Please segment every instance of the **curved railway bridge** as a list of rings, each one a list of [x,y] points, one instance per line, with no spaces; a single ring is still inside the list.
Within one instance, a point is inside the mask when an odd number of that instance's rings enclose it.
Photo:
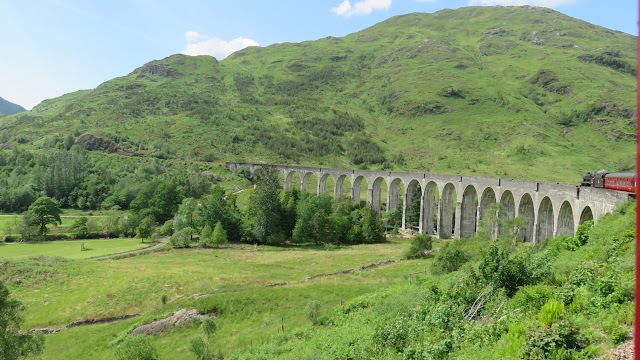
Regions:
[[[444,238],[469,238],[474,236],[482,220],[491,216],[492,204],[500,203],[503,211],[499,215],[503,221],[519,217],[526,221],[523,237],[525,241],[537,242],[549,237],[561,235],[574,235],[578,225],[588,220],[598,221],[601,216],[613,210],[616,206],[628,199],[628,194],[623,192],[585,187],[568,184],[552,183],[496,178],[409,172],[380,171],[240,163],[226,163],[226,167],[232,171],[247,167],[252,173],[264,166],[272,166],[283,173],[285,190],[295,186],[305,191],[330,194],[336,199],[349,195],[356,203],[364,201],[376,210],[391,210],[402,204],[402,229],[407,228],[407,212],[416,195],[420,197],[420,213],[417,227],[420,233],[432,234]],[[491,231],[495,236],[508,230],[496,225]]]

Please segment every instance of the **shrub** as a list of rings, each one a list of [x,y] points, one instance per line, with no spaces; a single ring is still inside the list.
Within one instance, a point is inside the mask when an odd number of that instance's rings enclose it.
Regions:
[[[578,326],[567,320],[560,320],[549,326],[539,327],[527,333],[524,345],[521,352],[521,359],[525,360],[532,359],[547,359],[563,350],[579,350],[584,348],[586,344],[584,337],[580,334]]]
[[[410,248],[405,252],[405,257],[409,259],[424,258],[430,255],[430,250],[432,250],[432,236],[425,234],[419,234],[412,239]]]
[[[320,311],[319,311],[321,306],[320,302],[316,300],[311,300],[306,306],[304,310],[305,314],[307,317],[314,325],[318,323],[319,315],[320,315]]]
[[[569,250],[573,251],[584,245],[588,242],[590,230],[593,228],[594,223],[592,220],[588,220],[579,225],[579,226],[574,237],[568,237],[566,247]]]
[[[436,274],[446,274],[457,270],[465,263],[470,260],[470,256],[467,252],[463,250],[461,242],[456,240],[447,243],[440,249],[436,255],[435,260],[432,266],[432,271]]]
[[[119,360],[155,360],[159,359],[157,351],[151,342],[149,336],[143,335],[135,335],[126,337],[121,345],[116,350],[116,358]]]
[[[401,353],[405,347],[409,333],[409,323],[407,318],[399,317],[378,327],[375,332],[374,339],[374,343],[382,345],[385,347],[391,348]]]
[[[592,304],[597,307],[602,308],[607,308],[614,304],[620,304],[633,299],[633,281],[625,281],[624,276],[615,271],[610,270],[597,279],[593,287],[594,295],[592,299]]]
[[[517,291],[519,287],[526,285],[532,285],[539,282],[550,274],[548,262],[544,257],[535,258],[528,252],[516,256],[510,257],[507,251],[500,251],[495,243],[491,247],[479,266],[479,276],[486,282],[498,288],[504,288],[508,297],[512,297]]]
[[[195,232],[194,228],[187,227],[180,230],[171,236],[170,241],[172,245],[176,248],[185,248],[189,247],[192,241],[192,236]]]

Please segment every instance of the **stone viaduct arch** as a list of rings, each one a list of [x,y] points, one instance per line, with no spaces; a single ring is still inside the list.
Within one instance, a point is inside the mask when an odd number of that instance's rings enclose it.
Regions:
[[[508,179],[422,173],[304,167],[300,166],[235,163],[226,163],[226,167],[232,171],[247,167],[252,173],[265,166],[272,166],[283,173],[284,189],[299,188],[304,191],[332,194],[335,199],[348,195],[355,202],[364,202],[375,209],[388,210],[397,208],[402,201],[402,227],[407,228],[407,212],[412,201],[420,198],[420,212],[417,223],[417,230],[422,233],[436,234],[441,238],[467,238],[473,236],[485,219],[499,217],[504,223],[517,217],[522,218],[522,237],[525,241],[536,242],[555,235],[573,235],[580,224],[589,220],[598,221],[600,217],[614,209],[616,205],[628,200],[628,193],[577,186],[570,184],[548,183]],[[492,236],[503,235],[512,230],[503,226],[489,229]],[[491,210],[494,204],[500,204],[500,211]],[[386,198],[381,191],[385,186],[387,190]],[[333,184],[333,189],[326,188],[328,182]],[[344,188],[350,185],[350,194]],[[385,202],[387,207],[380,207]]]

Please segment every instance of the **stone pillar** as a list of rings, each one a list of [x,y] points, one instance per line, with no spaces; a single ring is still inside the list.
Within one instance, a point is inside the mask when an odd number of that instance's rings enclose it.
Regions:
[[[418,224],[419,229],[419,233],[422,234],[424,231],[425,210],[424,205],[424,196],[421,196],[420,207],[420,212]]]
[[[373,200],[374,200],[373,198],[374,194],[373,187],[370,185],[367,190],[367,203],[368,207],[372,207],[374,203]],[[378,196],[379,198],[379,195]]]
[[[406,190],[403,196],[402,217],[402,221],[401,228],[404,230],[406,230],[406,223],[407,207],[406,205],[407,201],[407,197]]]
[[[455,224],[453,237],[456,238],[460,238],[461,232],[461,220],[462,206],[461,202],[456,202],[456,207],[454,219]]]
[[[360,201],[360,188],[361,182],[362,181],[358,182],[353,181],[353,184],[351,188],[351,196],[354,204],[355,204],[359,205]]]
[[[334,196],[334,200],[336,200],[336,201],[341,197],[343,189],[343,186],[344,178],[342,182],[341,182],[338,180],[337,179],[334,183],[334,190],[333,192]]]

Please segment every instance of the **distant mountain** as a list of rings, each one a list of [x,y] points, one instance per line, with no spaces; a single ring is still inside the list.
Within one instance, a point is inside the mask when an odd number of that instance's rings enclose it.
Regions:
[[[546,8],[524,7],[472,7],[396,16],[364,30],[342,37],[242,49],[220,62],[213,57],[176,55],[147,63],[126,76],[107,81],[95,89],[80,91],[45,101],[31,111],[0,119],[0,130],[6,138],[5,147],[26,146],[39,150],[56,143],[46,138],[73,136],[78,144],[90,150],[187,161],[241,161],[314,165],[326,167],[363,167],[574,182],[587,170],[630,170],[635,163],[636,37],[600,27]]]
[[[25,111],[27,110],[21,106],[8,101],[0,97],[0,116],[5,115],[9,115],[14,114]]]

